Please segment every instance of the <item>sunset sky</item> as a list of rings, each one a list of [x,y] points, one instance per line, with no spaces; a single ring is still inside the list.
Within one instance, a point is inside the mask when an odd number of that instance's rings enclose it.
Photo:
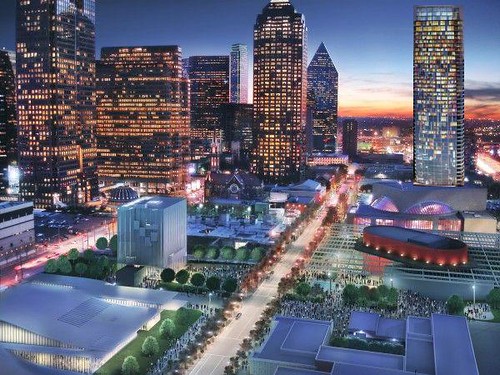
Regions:
[[[412,116],[412,69],[413,5],[441,4],[441,1],[413,0],[291,0],[297,10],[305,15],[309,33],[309,59],[311,59],[320,42],[324,41],[339,72],[339,115],[344,116]],[[266,4],[268,0],[97,0],[97,49],[104,46],[157,45],[179,44],[182,48],[184,56],[210,54],[228,54],[231,43],[247,43],[251,51],[253,27],[257,15]],[[466,118],[500,118],[500,28],[497,23],[500,16],[500,0],[464,0],[445,4],[462,5],[464,10],[466,102]],[[0,47],[15,49],[15,0],[0,0],[2,4],[0,15]]]

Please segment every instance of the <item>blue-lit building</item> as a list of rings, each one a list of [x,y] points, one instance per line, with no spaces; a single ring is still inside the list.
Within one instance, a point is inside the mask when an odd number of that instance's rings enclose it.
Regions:
[[[185,199],[165,197],[144,197],[118,207],[118,264],[148,266],[158,268],[179,268],[185,264],[187,255],[187,204]]]
[[[243,44],[234,44],[231,49],[230,60],[230,103],[241,103],[245,104],[248,103],[248,52],[247,45]]]
[[[338,101],[338,72],[324,44],[325,43],[321,43],[308,68],[307,74],[308,80],[308,122],[307,127],[309,151],[331,153],[335,152],[336,137],[337,133]]]
[[[416,6],[414,13],[414,55],[413,80],[414,144],[414,179],[416,184],[440,186],[458,186],[464,184],[464,67],[463,22],[461,8],[454,6]]]

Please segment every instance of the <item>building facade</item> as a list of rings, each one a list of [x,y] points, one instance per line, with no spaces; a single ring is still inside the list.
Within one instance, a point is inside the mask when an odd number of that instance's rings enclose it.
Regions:
[[[358,122],[354,119],[347,119],[343,121],[342,128],[342,146],[343,154],[348,155],[351,159],[357,155],[358,128]]]
[[[414,148],[414,180],[416,184],[442,186],[455,186],[464,184],[464,66],[463,21],[461,8],[454,6],[416,6],[414,13],[414,59],[413,76]]]
[[[97,195],[98,188],[96,170],[95,119],[95,0],[49,0],[45,1],[17,1],[17,98],[19,162],[22,173],[20,199],[34,201],[36,207],[42,208],[60,205],[75,205],[89,201]]]
[[[4,265],[17,259],[21,255],[25,257],[31,248],[35,241],[34,217],[33,210],[33,202],[4,202],[0,204],[0,263]]]
[[[256,144],[253,152],[252,171],[266,182],[286,184],[299,181],[303,175],[305,162],[305,137],[307,90],[307,30],[304,16],[296,11],[292,4],[286,0],[271,0],[257,18],[254,28],[254,75],[253,86],[254,124],[257,133]]]
[[[8,166],[17,162],[17,141],[15,97],[15,77],[13,68],[8,51],[4,50],[0,50],[0,195],[6,195],[8,186]]]
[[[322,42],[307,69],[308,87],[308,133],[311,137],[308,141],[312,152],[319,152],[334,153],[336,149],[335,145],[336,143],[338,111],[338,73],[328,52],[324,44]]]
[[[248,168],[254,140],[253,117],[253,104],[229,103],[221,106],[221,127],[223,134],[223,142],[226,150],[231,151],[236,166]]]
[[[209,155],[211,142],[215,138],[221,139],[220,125],[221,109],[222,105],[229,102],[229,56],[190,56],[188,64],[190,84],[191,118],[192,154],[195,159]]]
[[[245,104],[248,103],[248,52],[247,45],[243,44],[234,44],[231,49],[230,60],[230,103],[241,103]]]
[[[187,204],[185,199],[160,197],[143,197],[127,204],[120,206],[118,210],[118,263],[129,265],[139,265],[160,268],[179,268],[185,264],[187,255]]]
[[[97,66],[97,129],[99,164],[99,180],[106,185],[122,182],[127,182],[142,194],[183,194],[187,180],[187,166],[190,155],[189,93],[188,80],[182,77],[182,67],[181,50],[179,46],[157,46],[153,47],[111,47],[102,49],[101,60]]]

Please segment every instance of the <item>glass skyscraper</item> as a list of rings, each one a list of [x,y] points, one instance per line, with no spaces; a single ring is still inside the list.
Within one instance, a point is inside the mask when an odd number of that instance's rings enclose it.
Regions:
[[[414,12],[414,65],[413,69],[414,87],[413,93],[414,121],[414,182],[417,184],[439,186],[458,186],[464,184],[464,65],[463,24],[461,8],[454,6],[416,6]]]
[[[247,45],[243,44],[234,44],[231,49],[230,60],[230,103],[240,103],[244,104],[248,103],[248,54]]]
[[[354,119],[347,119],[343,121],[342,128],[342,150],[344,154],[349,156],[350,160],[357,155],[358,128],[358,122]]]
[[[107,185],[119,182],[127,182],[143,194],[170,194],[183,195],[187,181],[187,165],[189,161],[189,99],[188,80],[182,77],[182,67],[181,50],[179,46],[155,46],[153,47],[111,47],[102,49],[101,60],[97,66],[97,108],[98,112],[97,131],[99,162],[99,179]]]
[[[307,90],[307,30],[303,14],[297,13],[288,0],[272,0],[258,17],[254,29],[254,80],[253,84],[254,124],[257,133],[256,144],[253,154],[252,171],[266,182],[284,184],[299,181],[303,175],[305,162],[305,137]]]
[[[19,161],[22,175],[20,189],[20,199],[34,201],[36,207],[47,207],[62,204],[78,204],[91,200],[98,192],[96,169],[95,128],[95,0],[25,0],[17,2],[17,93]]]
[[[17,138],[16,121],[15,98],[15,79],[13,67],[8,52],[4,50],[0,50],[0,195],[6,195],[8,184],[7,171],[10,164],[17,162],[17,149],[16,144]]]
[[[338,107],[338,73],[328,52],[324,44],[322,42],[308,67],[307,75],[308,77],[308,122],[309,132],[312,138],[308,143],[311,144],[313,152],[326,152],[331,153],[335,152],[335,148],[337,129]]]

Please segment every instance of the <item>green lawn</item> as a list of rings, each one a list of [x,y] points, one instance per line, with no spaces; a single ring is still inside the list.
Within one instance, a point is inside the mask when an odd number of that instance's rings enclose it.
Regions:
[[[151,363],[155,363],[163,354],[168,348],[172,346],[179,337],[183,335],[192,324],[201,316],[201,312],[197,310],[187,309],[183,309],[187,315],[186,321],[187,325],[181,324],[177,311],[164,310],[161,314],[161,320],[148,331],[139,331],[137,337],[126,346],[99,369],[95,374],[100,375],[120,375],[122,363],[126,357],[131,355],[136,357],[140,367],[140,374],[144,374],[149,370]],[[157,338],[160,349],[158,355],[150,357],[145,357],[140,350],[144,341],[147,336],[153,336]],[[160,336],[159,330],[162,320],[168,318],[174,321],[176,326],[175,339],[169,340]]]

